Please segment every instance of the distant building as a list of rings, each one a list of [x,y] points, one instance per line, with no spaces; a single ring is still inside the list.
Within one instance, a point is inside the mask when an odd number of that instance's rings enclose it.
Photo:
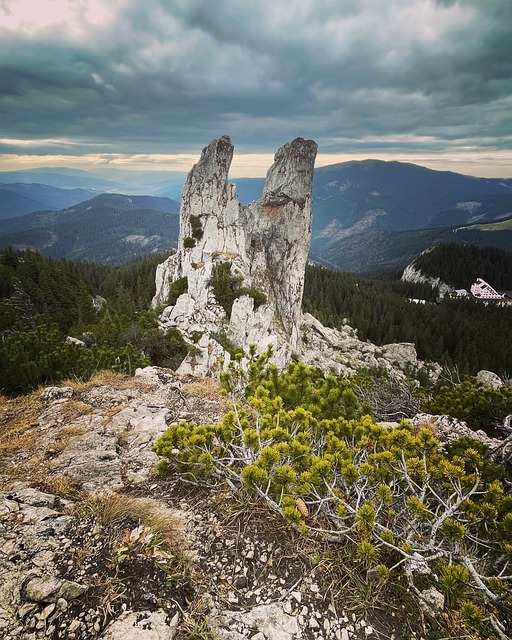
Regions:
[[[498,293],[494,288],[481,278],[478,278],[476,282],[471,285],[471,293],[476,299],[483,300],[492,300],[499,301],[505,299],[505,293]]]

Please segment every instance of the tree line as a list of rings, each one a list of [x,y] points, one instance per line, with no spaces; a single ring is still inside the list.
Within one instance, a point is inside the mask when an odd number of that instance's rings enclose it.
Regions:
[[[500,375],[510,376],[512,372],[512,342],[508,339],[512,331],[512,308],[495,305],[485,305],[479,302],[463,299],[445,301],[441,304],[435,304],[436,291],[428,285],[403,282],[397,279],[377,278],[366,278],[355,274],[338,272],[309,264],[306,269],[305,288],[303,303],[304,310],[311,313],[328,326],[341,327],[345,322],[357,329],[359,338],[379,345],[395,342],[411,342],[415,344],[419,359],[438,362],[449,367],[457,366],[462,374],[475,374],[481,369],[491,370]],[[414,304],[408,298],[427,299],[427,304]]]
[[[17,251],[8,247],[0,255],[0,389],[5,393],[24,392],[38,385],[58,381],[69,375],[84,376],[100,367],[115,367],[123,371],[133,372],[136,366],[152,363],[176,368],[187,352],[187,348],[178,330],[161,333],[157,323],[158,311],[149,308],[155,289],[155,269],[169,254],[152,255],[134,263],[118,266],[57,260],[29,251]],[[401,282],[396,273],[374,279],[307,265],[303,308],[328,326],[341,327],[345,322],[357,329],[359,337],[379,345],[394,342],[414,342],[420,359],[458,367],[461,374],[474,375],[479,369],[489,369],[505,377],[512,374],[512,342],[506,338],[512,333],[512,308],[483,304],[467,300],[452,300],[435,305],[436,292],[430,285]],[[85,350],[65,342],[67,335],[81,339],[88,345]],[[93,295],[101,295],[107,301],[98,309],[93,304]],[[421,298],[430,301],[425,305],[412,304],[407,298]]]
[[[478,278],[482,278],[498,290],[512,290],[512,253],[493,247],[482,247],[452,243],[441,244],[422,254],[415,261],[415,267],[424,274],[435,278],[439,278],[444,282],[458,288],[465,288],[469,291],[470,287]]]

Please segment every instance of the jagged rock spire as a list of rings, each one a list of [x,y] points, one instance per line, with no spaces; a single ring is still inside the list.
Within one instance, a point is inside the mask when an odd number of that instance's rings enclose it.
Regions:
[[[183,190],[180,215],[180,232],[177,252],[157,269],[155,304],[165,302],[171,282],[187,277],[188,289],[173,306],[166,309],[162,317],[168,326],[177,326],[186,336],[195,331],[207,331],[200,348],[208,354],[204,367],[212,367],[211,354],[219,351],[207,334],[222,330],[238,347],[246,348],[253,342],[261,352],[270,344],[274,344],[277,362],[284,367],[297,346],[305,270],[311,235],[311,194],[317,145],[314,141],[297,138],[277,150],[274,163],[268,172],[262,198],[246,207],[239,204],[235,186],[227,180],[234,149],[229,136],[222,136],[205,147],[198,162],[189,173]],[[236,299],[229,318],[216,300],[211,284],[212,272],[221,262],[229,262],[232,275],[242,281],[244,288],[252,288],[266,295],[266,303],[256,309],[252,296],[242,295]]]

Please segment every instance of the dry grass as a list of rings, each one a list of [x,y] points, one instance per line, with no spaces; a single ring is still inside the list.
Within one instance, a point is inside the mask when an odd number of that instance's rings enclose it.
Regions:
[[[221,393],[221,388],[219,380],[215,378],[206,378],[198,377],[195,381],[183,384],[182,392],[185,397],[192,398],[196,397],[201,399],[220,402],[223,408],[227,407],[226,411],[230,409],[231,403],[229,399]]]
[[[61,385],[71,387],[76,393],[82,393],[87,391],[94,387],[101,386],[108,386],[117,390],[124,390],[137,388],[143,390],[150,390],[155,387],[138,381],[128,375],[108,370],[104,370],[95,373],[89,380],[85,382],[78,379],[69,379],[64,381]]]
[[[31,486],[43,492],[52,494],[64,499],[74,501],[85,499],[85,494],[81,488],[81,483],[75,480],[62,476],[55,476],[43,475],[39,478],[35,478],[31,483]]]
[[[438,435],[438,428],[435,423],[434,423],[430,420],[426,420],[416,425],[416,426],[414,430],[414,435],[417,435],[421,429],[427,429],[432,432],[432,433],[436,438]]]
[[[49,406],[40,399],[42,388],[29,394],[15,398],[0,397],[0,455],[1,477],[0,486],[7,489],[14,480],[27,480],[36,484],[48,484],[48,463],[45,459],[45,451],[48,445],[47,439],[50,432],[42,429],[38,419]],[[60,427],[56,436],[50,445],[53,452],[58,454],[66,448],[72,438],[84,433],[82,429],[72,426],[72,422],[81,416],[92,412],[92,407],[82,402],[72,399],[59,404],[59,419],[64,426]],[[40,441],[44,435],[47,446],[42,447]]]
[[[213,378],[198,377],[194,381],[183,384],[182,393],[187,397],[200,397],[205,399],[214,400],[222,399],[220,383],[217,379]]]
[[[136,498],[124,494],[111,493],[107,494],[96,494],[90,495],[70,509],[70,514],[74,517],[80,519],[94,518],[103,529],[114,529],[130,519],[150,527],[153,532],[159,535],[160,545],[181,555],[186,546],[183,522],[170,510],[151,498]]]
[[[2,468],[2,476],[10,477],[12,472],[16,472],[16,465],[11,465],[12,461],[17,455],[28,452],[35,452],[37,448],[37,443],[41,435],[38,422],[38,418],[45,409],[45,405],[40,399],[41,389],[27,395],[11,399],[0,395],[0,464]]]
[[[70,399],[59,405],[59,420],[64,423],[70,423],[82,416],[85,415],[91,414],[93,410],[91,406],[79,400]]]

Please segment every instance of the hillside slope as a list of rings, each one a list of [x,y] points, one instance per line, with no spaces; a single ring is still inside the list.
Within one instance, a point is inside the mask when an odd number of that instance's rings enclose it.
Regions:
[[[127,196],[115,194],[103,194],[59,212],[43,211],[0,222],[0,247],[12,246],[20,248],[30,248],[52,257],[118,263],[129,261],[145,255],[170,249],[176,244],[178,233],[178,203],[170,199],[147,196]]]

